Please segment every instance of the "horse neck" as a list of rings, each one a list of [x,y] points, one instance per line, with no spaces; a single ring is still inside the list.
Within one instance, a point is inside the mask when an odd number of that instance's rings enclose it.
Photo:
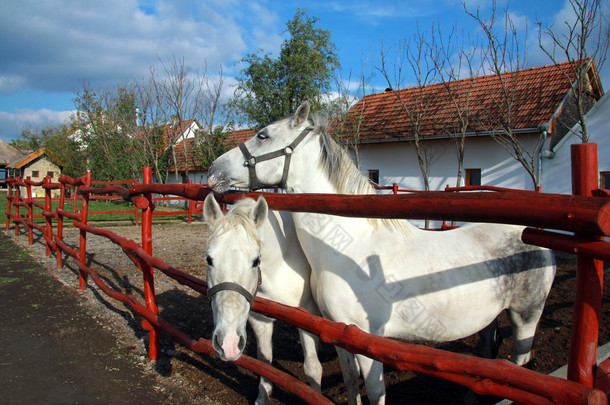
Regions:
[[[331,139],[327,138],[319,143],[315,143],[317,150],[309,150],[307,156],[320,156],[312,163],[311,159],[303,162],[298,169],[298,173],[293,184],[288,187],[291,192],[300,193],[351,194],[376,194],[375,190],[366,177],[362,175],[347,153]],[[405,220],[395,219],[383,219],[351,218],[350,224],[355,225],[360,220],[367,223],[361,229],[365,230],[371,228],[375,230],[383,226],[405,234],[410,234],[417,232],[417,228]],[[295,218],[302,219],[302,215],[295,213]],[[305,214],[309,215],[325,215],[323,214]],[[303,221],[297,220],[301,226]],[[333,218],[340,220],[338,216]]]
[[[318,141],[314,139],[308,146],[307,151],[304,155],[310,157],[301,160],[302,164],[297,170],[297,175],[293,176],[292,184],[288,186],[292,191],[298,193],[353,194],[376,194],[367,178],[363,176],[345,151],[330,138],[322,138]],[[317,135],[321,137],[327,137],[327,135]],[[317,155],[318,158],[310,158]]]
[[[288,185],[289,192],[298,193],[309,193],[332,194],[339,194],[337,187],[330,181],[322,169],[316,164],[312,167],[305,169],[303,176],[296,181],[295,181],[293,185]]]

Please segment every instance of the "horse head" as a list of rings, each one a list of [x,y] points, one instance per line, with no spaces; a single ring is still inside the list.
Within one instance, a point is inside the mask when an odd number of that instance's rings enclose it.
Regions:
[[[267,219],[268,209],[267,203],[262,196],[255,202],[251,199],[245,199],[239,202],[225,216],[213,195],[209,193],[204,203],[204,217],[210,229],[210,236],[206,258],[208,267],[207,273],[208,295],[210,299],[214,318],[214,328],[212,340],[214,348],[221,359],[227,361],[237,360],[243,352],[246,342],[246,322],[261,280],[260,259],[261,239],[260,235],[262,226]]]
[[[298,108],[293,116],[275,122],[262,129],[253,137],[239,146],[227,152],[215,160],[208,171],[208,185],[217,192],[225,192],[232,186],[254,189],[273,187],[285,188],[289,174],[290,162],[294,159],[293,155],[296,149],[312,129],[309,119],[310,103],[305,101]]]

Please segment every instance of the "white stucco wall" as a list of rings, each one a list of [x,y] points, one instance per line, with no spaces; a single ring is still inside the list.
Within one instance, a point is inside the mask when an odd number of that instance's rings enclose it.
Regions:
[[[571,158],[570,149],[570,145],[581,142],[580,138],[573,134],[569,134],[554,149],[555,155],[553,159],[543,159],[542,164],[542,191],[546,193],[568,194],[572,194],[571,181],[571,168],[570,164]],[[594,142],[598,144],[598,164],[600,172],[606,171],[610,171],[610,100],[607,94],[587,113],[587,125],[590,136],[590,142]],[[574,131],[579,131],[579,126],[575,126]]]
[[[189,179],[193,181],[193,183],[198,184],[203,184],[207,183],[207,171],[205,172],[190,172],[189,175]],[[169,173],[168,182],[168,183],[172,184],[177,183],[182,183],[182,175],[177,176],[180,178],[176,179],[175,173]]]
[[[360,171],[367,177],[369,170],[379,170],[379,181],[381,186],[391,186],[395,181],[400,189],[415,190],[423,190],[424,186],[415,150],[414,145],[408,142],[393,142],[362,145],[360,149]],[[481,169],[481,185],[530,190],[534,190],[533,182],[522,165],[505,151],[503,147],[489,137],[472,137],[466,139],[464,161],[464,169]],[[454,145],[452,140],[441,140],[429,141],[426,146],[431,153],[430,182],[430,190],[444,190],[447,185],[451,187],[456,186],[457,176],[457,159]],[[523,135],[522,142],[527,145],[528,150],[534,150],[538,139],[538,135]],[[420,227],[424,227],[424,221],[416,220],[410,220],[413,224]],[[440,227],[441,221],[432,221],[430,227],[435,228]],[[461,182],[462,187],[465,183],[465,170]]]
[[[390,143],[367,144],[360,147],[360,171],[368,177],[368,170],[379,170],[380,185],[392,185],[395,181],[401,189],[424,190],[423,181],[414,146],[408,142],[394,142]],[[482,185],[531,190],[535,189],[533,182],[521,164],[507,153],[500,145],[488,137],[474,137],[466,139],[464,161],[464,169],[481,169]],[[457,176],[457,159],[453,143],[449,140],[428,141],[426,148],[431,152],[430,185],[431,190],[442,190],[448,185],[452,187],[456,186]],[[538,136],[523,136],[522,140],[530,150],[534,149]],[[460,184],[464,185],[464,177]]]

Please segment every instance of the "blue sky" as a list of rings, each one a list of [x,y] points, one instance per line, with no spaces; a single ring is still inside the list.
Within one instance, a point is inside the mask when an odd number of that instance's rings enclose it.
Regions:
[[[234,64],[245,55],[259,49],[276,54],[282,42],[286,22],[292,18],[299,7],[319,18],[317,26],[332,31],[332,40],[337,46],[345,79],[351,69],[353,79],[361,74],[363,61],[367,60],[367,76],[372,75],[368,86],[381,90],[387,86],[385,80],[374,69],[380,62],[381,48],[392,49],[400,41],[413,35],[418,27],[420,31],[429,31],[434,22],[447,31],[454,27],[476,36],[479,29],[473,19],[465,14],[460,1],[446,0],[373,1],[353,0],[348,2],[332,1],[252,0],[248,1],[226,0],[179,1],[171,0],[101,0],[93,2],[76,0],[0,0],[0,139],[7,141],[19,138],[22,128],[40,129],[45,126],[60,123],[68,117],[74,108],[71,100],[84,81],[95,87],[113,87],[131,78],[145,74],[162,60],[175,56],[184,59],[187,67],[200,68],[207,64],[209,73],[221,67],[229,85],[240,70]],[[563,20],[570,17],[568,0],[513,0],[508,6],[512,18],[527,44],[527,66],[549,65],[550,61],[538,48],[536,20],[560,28]],[[467,7],[487,15],[492,2],[487,0],[466,0]],[[610,85],[609,68],[602,70],[602,79],[605,89]],[[507,6],[506,0],[498,0],[498,8],[504,10]]]

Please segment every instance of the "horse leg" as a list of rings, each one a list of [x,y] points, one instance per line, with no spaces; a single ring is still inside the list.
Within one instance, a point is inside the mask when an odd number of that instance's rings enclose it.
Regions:
[[[249,319],[250,324],[257,341],[257,358],[262,361],[268,364],[271,364],[273,356],[272,348],[273,320],[257,313],[251,312]],[[272,383],[264,377],[261,377],[259,383],[259,393],[255,403],[259,405],[270,404],[269,397],[271,394],[273,387]]]
[[[480,356],[484,358],[492,359],[496,358],[499,352],[499,349],[503,339],[499,332],[497,319],[496,319],[486,327],[479,332],[480,341],[479,348]]]
[[[306,377],[310,385],[311,386],[321,393],[322,366],[318,358],[317,352],[319,339],[316,335],[299,329],[300,339],[304,355],[304,369]]]
[[[363,355],[356,355],[356,357],[363,375],[365,383],[367,395],[370,404],[376,404],[380,405],[385,404],[385,395],[386,397],[383,369],[383,363],[369,358]]]
[[[490,359],[496,358],[499,352],[499,349],[503,339],[499,332],[497,318],[486,327],[479,332],[480,342],[477,349],[479,353],[480,357]],[[471,390],[468,390],[463,400],[463,404],[468,405],[474,405],[478,403],[478,395]]]
[[[518,365],[523,365],[531,360],[531,349],[538,322],[543,312],[543,304],[541,304],[524,311],[520,311],[509,309],[509,315],[513,326],[514,348],[514,355],[513,362]]]
[[[341,365],[341,369],[346,389],[348,401],[348,405],[362,405],[359,387],[359,380],[360,372],[358,364],[353,354],[337,346],[335,346]]]

